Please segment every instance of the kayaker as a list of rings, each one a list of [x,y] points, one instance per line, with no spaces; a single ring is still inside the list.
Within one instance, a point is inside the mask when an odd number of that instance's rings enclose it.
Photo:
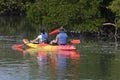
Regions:
[[[40,35],[38,35],[35,39],[31,41],[32,43],[36,42],[41,43],[47,43],[48,35],[45,31],[46,30],[42,29],[40,31]]]
[[[59,34],[57,34],[56,39],[50,42],[50,44],[55,44],[62,45],[66,45],[67,44],[67,40],[68,36],[64,28],[62,27],[60,27],[59,30]]]

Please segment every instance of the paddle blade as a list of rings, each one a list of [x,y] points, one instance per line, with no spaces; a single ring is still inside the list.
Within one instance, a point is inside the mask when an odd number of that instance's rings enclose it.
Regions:
[[[53,30],[53,31],[48,34],[50,35],[57,34],[59,32],[58,29],[57,29]]]
[[[23,44],[18,44],[11,47],[15,48],[21,48],[25,45]]]
[[[29,40],[27,39],[23,39],[23,43],[25,44],[29,43]]]
[[[80,40],[72,40],[71,43],[74,44],[80,44]]]
[[[13,46],[12,47],[12,48],[19,51],[23,51],[23,48],[21,48],[25,45],[23,44],[18,44]]]

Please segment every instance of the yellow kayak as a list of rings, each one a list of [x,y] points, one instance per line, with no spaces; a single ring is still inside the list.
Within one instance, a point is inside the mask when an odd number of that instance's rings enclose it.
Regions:
[[[29,43],[25,44],[25,45],[30,48],[34,48],[42,50],[52,51],[63,50],[72,51],[77,49],[72,45],[56,45],[42,44],[36,44],[32,43]]]
[[[60,50],[69,51],[75,51],[76,49],[74,45],[71,45],[74,44],[79,44],[80,42],[80,40],[73,40],[70,42],[73,44],[70,45],[71,44],[66,45],[52,45],[43,43],[39,44],[34,43],[30,43],[27,39],[23,39],[23,43],[25,44],[19,44],[14,46],[14,48],[18,49],[22,51],[23,46],[26,46],[28,48],[32,48],[37,49],[43,51],[56,51]]]

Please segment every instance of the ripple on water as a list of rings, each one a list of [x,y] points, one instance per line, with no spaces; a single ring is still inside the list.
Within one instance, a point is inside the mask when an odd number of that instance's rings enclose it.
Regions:
[[[0,65],[1,63],[0,68],[0,80],[29,80],[29,69],[28,64],[23,62],[13,60],[9,60],[4,59],[0,60]]]

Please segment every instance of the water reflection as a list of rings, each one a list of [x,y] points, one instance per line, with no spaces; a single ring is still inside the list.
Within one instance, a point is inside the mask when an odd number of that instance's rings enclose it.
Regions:
[[[38,73],[37,76],[39,73],[40,78],[44,79],[49,78],[52,80],[58,80],[71,79],[78,80],[79,78],[79,74],[80,74],[79,70],[80,66],[80,53],[77,51],[57,51],[53,52],[55,51],[49,52],[51,51],[47,52],[49,51],[41,51],[33,49],[29,49],[21,51],[23,52],[23,56],[25,57],[30,54],[32,57],[36,57],[36,61],[38,64],[38,70],[40,70],[36,72]],[[36,76],[31,75],[34,77]]]

